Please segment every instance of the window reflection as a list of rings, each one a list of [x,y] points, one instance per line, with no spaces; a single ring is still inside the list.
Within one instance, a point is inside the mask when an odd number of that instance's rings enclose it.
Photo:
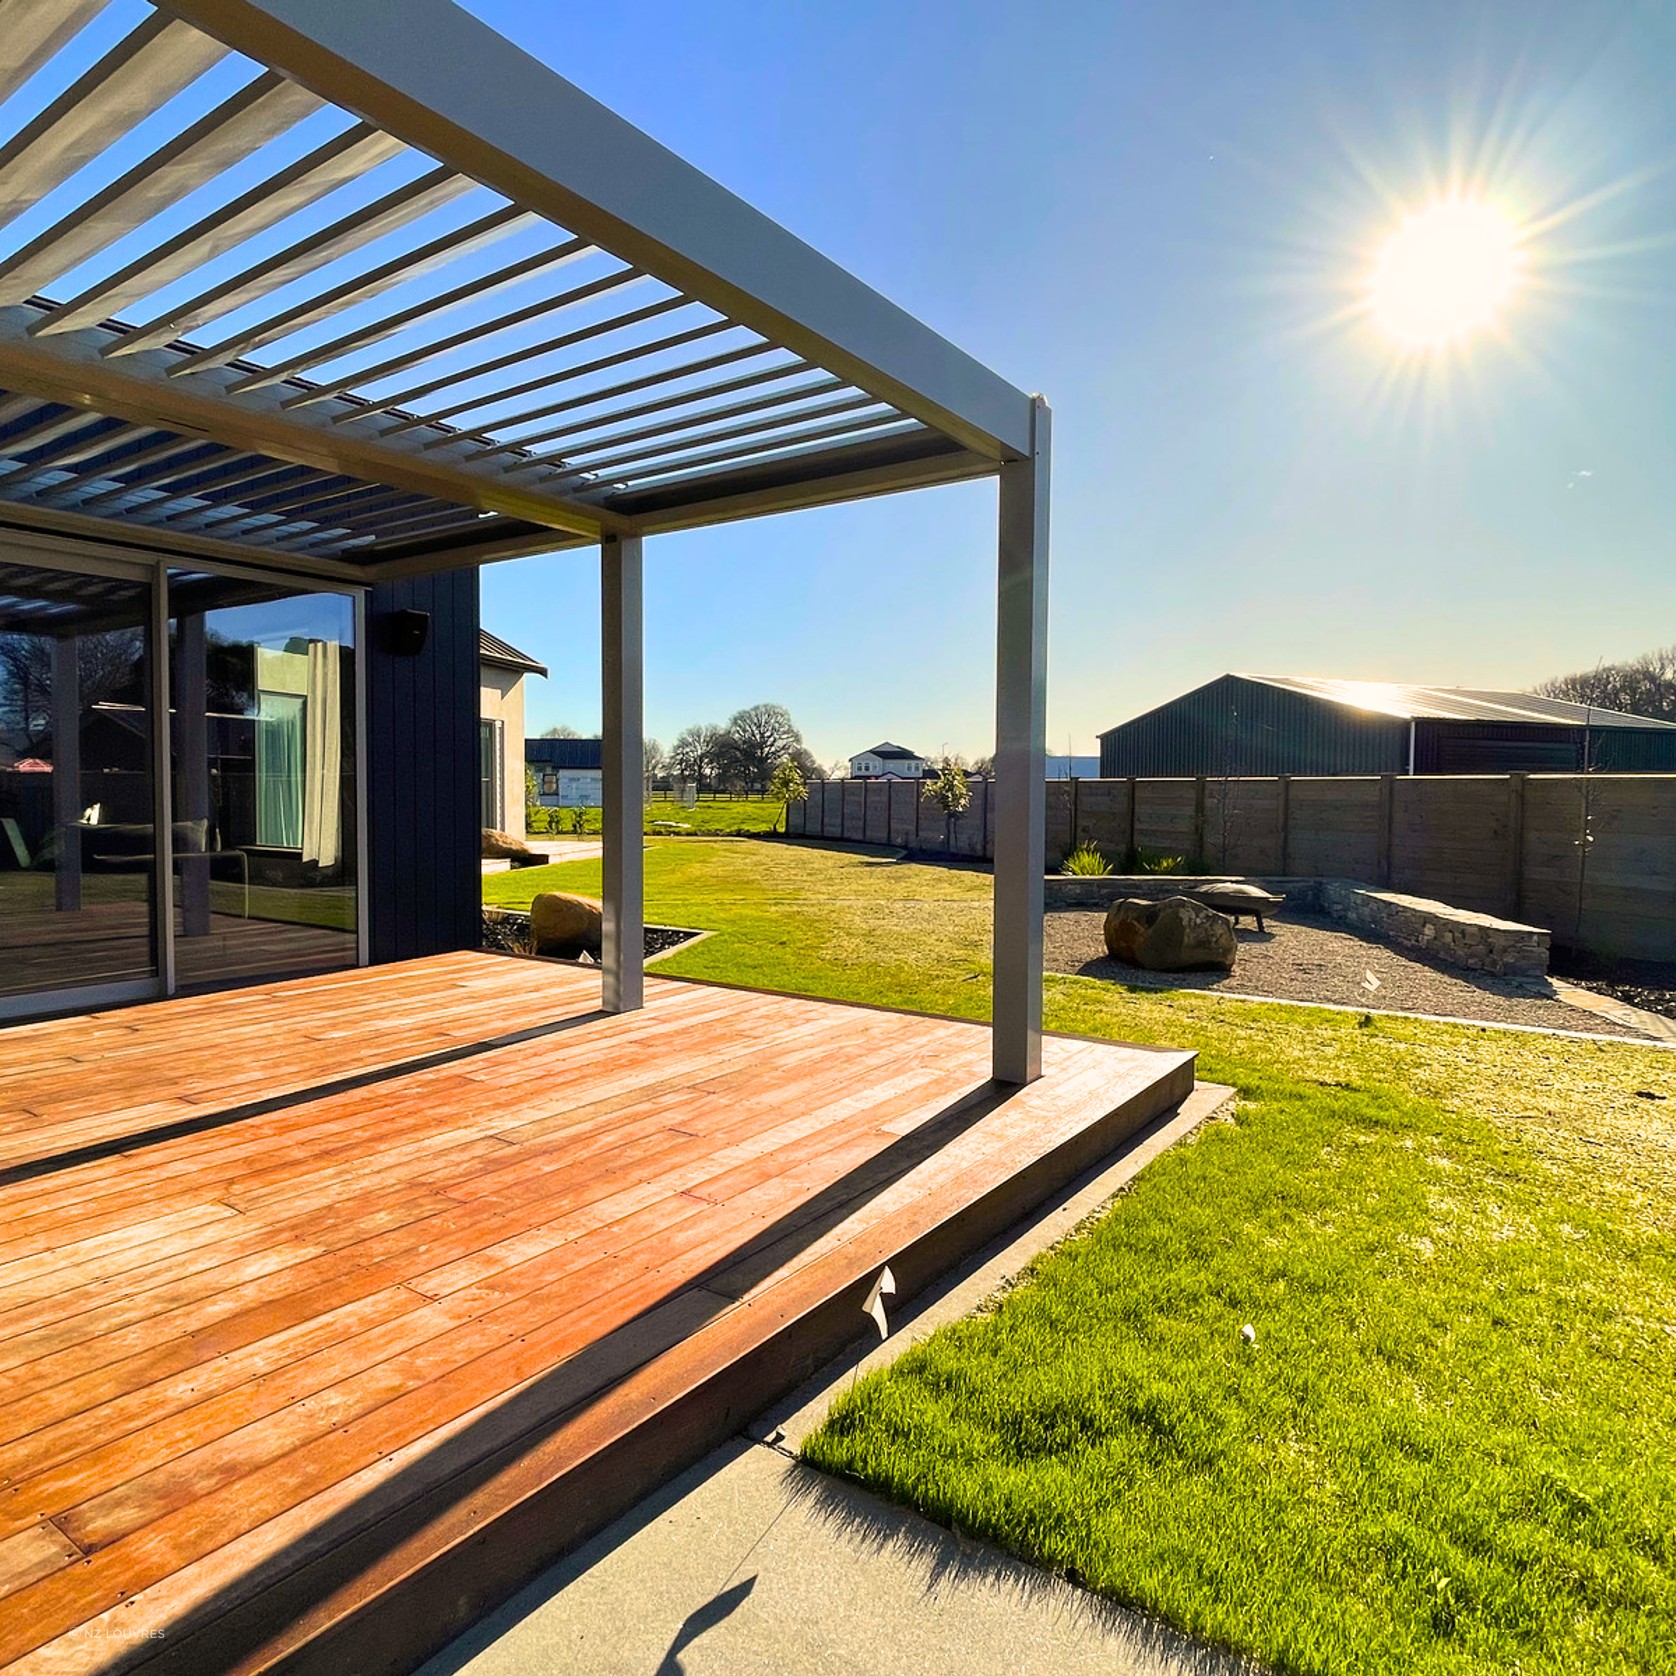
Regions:
[[[287,591],[268,583],[174,571],[169,580],[174,711],[171,732],[176,839],[176,971],[183,986],[354,964],[356,956],[356,825],[353,607],[346,595]]]

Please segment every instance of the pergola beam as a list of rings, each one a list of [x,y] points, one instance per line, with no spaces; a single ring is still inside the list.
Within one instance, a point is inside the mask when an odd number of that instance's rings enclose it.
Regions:
[[[726,316],[830,370],[977,452],[997,460],[1030,454],[1030,399],[895,305],[448,0],[405,0],[401,6],[343,4],[341,0],[160,0],[170,12],[512,200],[548,217]]]

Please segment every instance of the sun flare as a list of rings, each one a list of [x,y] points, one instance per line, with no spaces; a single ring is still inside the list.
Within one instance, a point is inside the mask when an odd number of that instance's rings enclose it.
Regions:
[[[1386,333],[1411,349],[1436,349],[1450,345],[1493,322],[1519,285],[1522,267],[1519,230],[1505,213],[1483,200],[1452,198],[1434,203],[1408,217],[1386,243],[1374,267],[1368,289],[1372,317]]]

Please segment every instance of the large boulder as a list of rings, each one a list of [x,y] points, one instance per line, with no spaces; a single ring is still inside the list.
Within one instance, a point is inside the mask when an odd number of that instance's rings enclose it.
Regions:
[[[570,893],[549,892],[536,895],[530,908],[530,930],[534,954],[574,959],[584,952],[599,958],[602,949],[603,927],[602,906],[598,901]]]
[[[1155,903],[1130,898],[1113,904],[1106,917],[1104,931],[1106,946],[1112,957],[1156,971],[1177,971],[1210,968],[1232,971],[1238,951],[1232,920],[1187,896],[1174,896]]]
[[[481,856],[485,859],[508,859],[516,866],[545,864],[547,858],[529,847],[524,841],[510,834],[495,829],[483,828],[481,834]]]

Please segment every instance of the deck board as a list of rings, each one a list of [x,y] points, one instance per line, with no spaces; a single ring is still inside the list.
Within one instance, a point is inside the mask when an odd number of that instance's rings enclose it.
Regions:
[[[1191,1056],[1050,1038],[1042,1082],[1003,1092],[987,1083],[988,1032],[970,1024],[653,978],[644,1011],[616,1019],[600,1013],[597,971],[487,956],[455,955],[0,1031],[0,1497],[0,1662],[23,1669],[132,1668],[190,1657],[195,1668],[261,1668],[284,1653],[332,1667],[384,1604],[410,1637],[415,1580],[446,1564],[461,1600],[487,1600],[517,1584],[541,1543],[567,1539],[737,1419],[737,1403],[845,1339],[861,1321],[854,1289],[888,1260],[911,1286],[1028,1201],[1158,1113],[1191,1087]],[[190,1133],[151,1133],[185,1111],[215,1119]],[[510,1532],[495,1572],[475,1531]]]

